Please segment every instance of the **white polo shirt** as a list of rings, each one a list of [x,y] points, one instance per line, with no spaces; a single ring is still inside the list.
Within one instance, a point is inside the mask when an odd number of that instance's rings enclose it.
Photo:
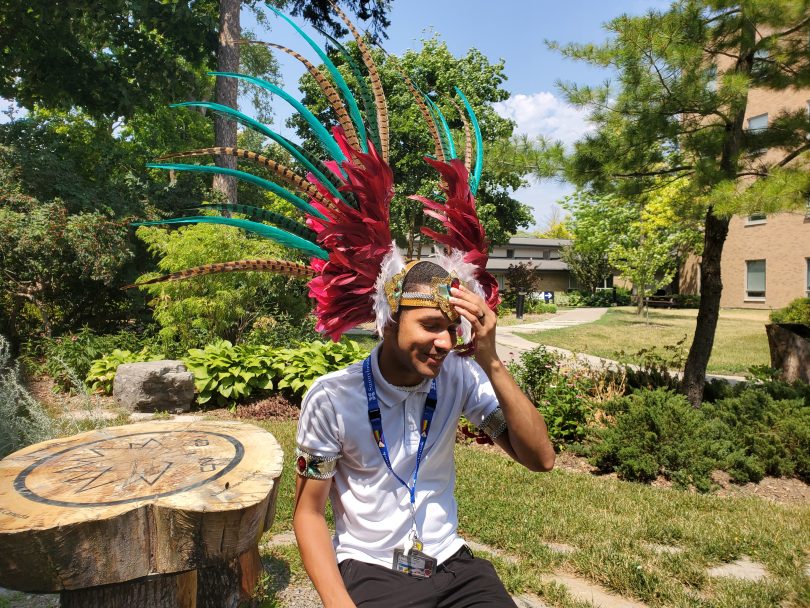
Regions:
[[[326,375],[315,382],[304,398],[298,425],[297,442],[299,450],[314,456],[337,460],[330,495],[335,523],[334,545],[338,562],[350,558],[391,568],[394,548],[402,547],[412,526],[409,492],[389,471],[374,440],[368,416],[368,405],[363,383],[362,361],[342,370]],[[416,511],[417,533],[424,546],[423,551],[441,563],[460,549],[464,542],[457,534],[457,505],[454,495],[455,480],[454,447],[458,422],[462,415],[478,427],[499,407],[494,390],[484,371],[473,360],[450,353],[445,359],[437,379],[437,404],[422,458],[416,488]],[[383,430],[392,467],[403,480],[411,482],[419,443],[421,418],[430,383],[428,379],[416,387],[396,387],[386,382],[379,371],[378,346],[371,353],[372,370],[381,411]]]

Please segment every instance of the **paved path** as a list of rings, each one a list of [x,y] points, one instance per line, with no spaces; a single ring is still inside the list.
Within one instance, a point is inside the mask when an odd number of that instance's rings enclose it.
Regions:
[[[500,358],[507,363],[519,358],[523,352],[537,348],[540,344],[518,336],[517,333],[532,333],[590,323],[600,319],[608,309],[604,308],[576,308],[541,322],[507,326],[501,326],[497,327],[496,343],[497,351]],[[624,366],[613,360],[583,353],[578,353],[554,346],[546,346],[547,350],[555,352],[565,357],[570,357],[583,364],[593,368],[619,369]],[[747,378],[740,376],[713,374],[707,374],[707,382],[715,379],[725,381],[732,385],[747,381]],[[681,372],[675,371],[675,375],[680,376]]]
[[[521,353],[536,348],[540,344],[525,339],[516,335],[518,333],[532,333],[575,326],[596,321],[602,317],[608,309],[604,307],[598,308],[578,308],[564,312],[549,319],[540,322],[498,327],[496,337],[497,348],[498,354],[503,361],[510,362],[520,357]],[[572,355],[570,351],[553,347],[546,347],[550,350],[557,351],[565,355]],[[592,357],[596,366],[602,366],[602,360],[596,357]],[[591,359],[590,355],[581,355],[587,359]]]

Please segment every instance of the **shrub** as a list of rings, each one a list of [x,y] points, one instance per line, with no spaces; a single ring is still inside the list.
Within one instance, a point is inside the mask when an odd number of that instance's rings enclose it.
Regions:
[[[76,389],[75,378],[86,379],[92,362],[117,348],[134,351],[141,348],[140,338],[132,332],[121,332],[117,334],[99,335],[86,327],[75,333],[53,338],[45,338],[29,345],[25,354],[25,359],[36,367],[38,362],[42,362],[39,368],[53,378],[57,389],[65,391]]]
[[[283,390],[297,397],[302,396],[317,377],[341,369],[369,354],[356,342],[350,341],[335,343],[315,342],[303,344],[296,348],[280,349],[262,345],[233,345],[229,342],[223,341],[208,345],[203,349],[190,349],[183,361],[195,377],[195,386],[199,394],[197,403],[206,404],[212,400],[219,406],[229,405],[248,397],[254,392],[274,389]]]
[[[557,313],[557,306],[553,303],[547,303],[541,299],[527,298],[525,305],[525,312],[529,314],[536,314]]]
[[[229,341],[221,341],[207,345],[202,349],[190,349],[183,360],[188,370],[194,374],[195,387],[199,394],[197,400],[200,405],[205,404],[213,399],[216,404],[222,406],[250,395],[254,389],[268,390],[273,388],[275,352],[271,347],[251,345],[233,346]]]
[[[294,318],[286,312],[279,312],[269,316],[263,316],[256,319],[251,330],[245,338],[244,344],[262,345],[274,347],[291,348],[302,342],[311,342],[320,339],[322,335],[315,331],[315,317],[311,315],[306,316],[302,321]]]
[[[805,481],[810,480],[810,407],[801,399],[775,399],[763,387],[746,387],[737,395],[695,408],[691,407],[683,396],[664,389],[644,390],[604,404],[607,426],[591,431],[588,452],[594,465],[604,472],[616,471],[624,480],[651,481],[660,473],[680,486],[692,485],[703,492],[711,487],[710,472],[715,469],[727,470],[734,482],[759,482],[764,475],[781,476],[794,476]]]
[[[510,370],[517,383],[542,414],[546,422],[550,438],[556,443],[567,443],[580,441],[585,437],[587,428],[593,417],[593,405],[587,397],[593,386],[587,375],[575,372],[567,375],[561,368],[561,357],[541,346],[521,355],[520,363],[510,365]]]
[[[281,349],[277,351],[274,366],[278,376],[277,389],[289,389],[294,395],[302,396],[316,379],[323,375],[343,368],[357,361],[364,359],[368,354],[357,342],[350,340],[346,342],[323,342],[319,341],[303,344],[295,349]]]
[[[605,412],[614,422],[605,427],[593,431],[590,453],[592,464],[604,472],[617,472],[620,478],[634,481],[649,482],[661,474],[682,486],[692,484],[703,492],[710,488],[709,474],[714,466],[713,460],[707,457],[700,439],[703,418],[699,410],[693,408],[683,396],[664,389],[641,391],[605,404]]]
[[[810,298],[798,298],[792,301],[784,308],[772,311],[770,315],[770,319],[772,323],[791,323],[802,324],[810,326]]]
[[[805,481],[810,481],[810,406],[801,399],[780,399],[772,397],[767,389],[748,387],[740,395],[702,405],[701,412],[705,418],[720,426],[727,433],[713,442],[712,450],[722,469],[730,473],[733,480],[739,482],[758,481],[765,475],[780,477],[797,477]]]
[[[113,393],[113,385],[118,366],[122,364],[150,361],[156,361],[165,359],[165,355],[151,353],[147,346],[135,353],[128,350],[115,349],[111,352],[93,361],[87,374],[85,382],[92,392],[109,395]]]
[[[19,366],[11,360],[9,343],[4,336],[0,335],[0,416],[2,420],[0,427],[0,458],[28,445],[51,438],[57,434],[56,426],[40,404],[26,390],[20,381]]]
[[[586,305],[584,296],[579,291],[569,291],[564,293],[559,293],[555,295],[555,304],[564,307],[581,307]]]

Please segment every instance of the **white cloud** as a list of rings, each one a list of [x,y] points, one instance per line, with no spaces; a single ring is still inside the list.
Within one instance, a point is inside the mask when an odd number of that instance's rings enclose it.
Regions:
[[[502,117],[514,120],[517,125],[516,134],[524,134],[530,137],[542,136],[552,141],[557,140],[562,141],[568,149],[585,134],[593,130],[593,125],[587,121],[587,110],[578,109],[551,93],[547,92],[540,92],[532,94],[515,94],[505,101],[493,104],[495,111]]]

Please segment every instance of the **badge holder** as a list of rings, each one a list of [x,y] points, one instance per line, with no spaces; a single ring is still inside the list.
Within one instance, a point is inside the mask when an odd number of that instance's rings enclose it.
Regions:
[[[422,552],[423,544],[419,539],[416,530],[416,522],[415,518],[414,505],[411,503],[411,512],[413,523],[412,528],[405,540],[404,547],[395,549],[392,568],[396,571],[401,572],[419,578],[429,578],[436,570],[437,564],[437,560]]]
[[[421,551],[423,547],[422,542],[417,538],[415,530],[412,529],[405,542],[404,547],[395,549],[393,561],[393,570],[419,578],[428,578],[436,571],[437,563],[436,559],[425,554]]]

